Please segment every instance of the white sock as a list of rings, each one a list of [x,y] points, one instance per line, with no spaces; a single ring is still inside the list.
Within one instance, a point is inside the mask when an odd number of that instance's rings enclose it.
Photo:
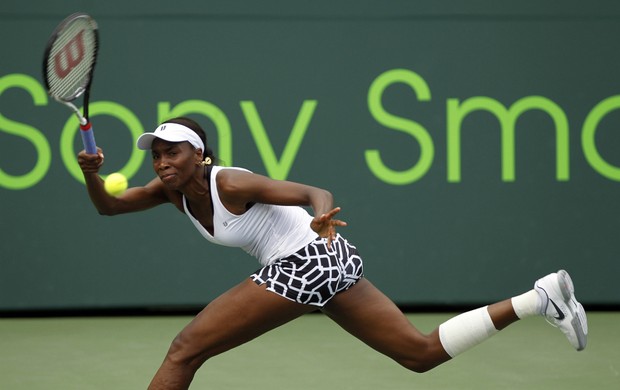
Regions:
[[[540,315],[542,303],[541,299],[538,293],[533,289],[518,296],[512,298],[511,300],[513,308],[517,316],[521,319],[527,317],[536,315]]]
[[[439,335],[441,343],[445,351],[452,357],[454,357],[489,338],[498,332],[493,323],[486,306],[459,315],[445,322],[439,326]]]

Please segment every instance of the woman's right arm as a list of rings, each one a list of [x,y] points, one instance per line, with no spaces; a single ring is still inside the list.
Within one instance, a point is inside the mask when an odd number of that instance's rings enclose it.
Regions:
[[[108,194],[104,188],[104,182],[98,174],[100,168],[103,163],[103,155],[100,149],[97,155],[87,154],[83,151],[78,154],[78,162],[82,170],[90,199],[98,211],[102,215],[114,215],[139,211],[151,208],[161,204],[171,202],[165,191],[164,186],[160,179],[156,178],[143,187],[134,187],[130,188],[121,195],[115,197]]]

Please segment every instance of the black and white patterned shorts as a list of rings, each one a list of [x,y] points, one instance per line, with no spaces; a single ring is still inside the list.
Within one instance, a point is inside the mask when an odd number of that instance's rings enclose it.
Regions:
[[[266,284],[268,290],[295,302],[322,307],[337,293],[348,289],[363,277],[363,264],[356,248],[338,234],[336,239],[331,243],[331,251],[327,246],[327,239],[318,238],[297,252],[270,265],[263,267],[250,276],[257,285]]]

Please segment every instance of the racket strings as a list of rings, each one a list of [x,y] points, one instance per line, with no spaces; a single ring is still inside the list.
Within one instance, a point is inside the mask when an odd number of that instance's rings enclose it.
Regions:
[[[80,96],[84,91],[89,82],[92,68],[94,66],[97,47],[97,41],[96,34],[89,20],[79,18],[67,24],[58,34],[53,44],[47,59],[47,70],[46,75],[50,93],[54,97],[64,101],[70,101]]]

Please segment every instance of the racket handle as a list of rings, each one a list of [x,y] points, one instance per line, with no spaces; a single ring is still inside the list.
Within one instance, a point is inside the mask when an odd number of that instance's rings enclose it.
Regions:
[[[89,121],[84,125],[80,125],[80,131],[84,147],[87,154],[97,154],[97,149],[95,141],[94,134],[91,123]]]

